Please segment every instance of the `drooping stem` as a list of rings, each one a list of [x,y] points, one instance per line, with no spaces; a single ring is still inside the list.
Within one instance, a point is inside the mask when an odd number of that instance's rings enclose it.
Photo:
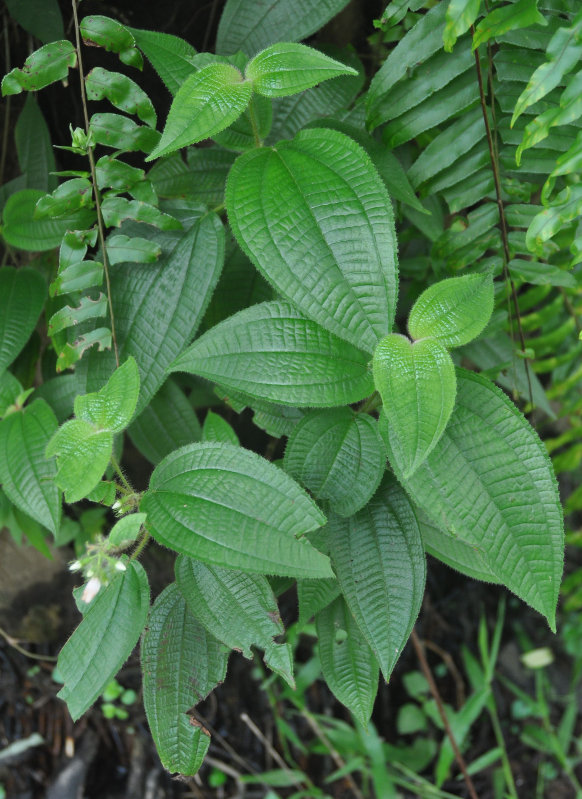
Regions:
[[[101,207],[101,199],[98,187],[97,180],[93,146],[89,140],[90,130],[84,71],[82,59],[79,23],[77,9],[77,0],[72,0],[73,13],[75,32],[77,61],[79,70],[81,97],[87,141],[87,151],[90,167],[96,210],[100,247],[101,246],[108,305],[110,318],[112,341],[117,368],[120,364],[113,309],[108,256],[105,241],[105,227]]]
[[[469,793],[471,799],[479,799],[472,781],[467,769],[465,761],[460,751],[451,727],[437,686],[433,676],[424,651],[424,647],[417,634],[414,628],[411,634],[411,639],[423,673],[429,685],[430,690],[436,703],[439,714],[452,747],[453,751]]]
[[[474,54],[478,81],[480,100],[494,181],[499,217],[503,251],[503,268],[504,278],[510,289],[511,298],[518,327],[521,350],[525,353],[526,348],[519,307],[516,288],[508,266],[510,259],[508,232],[503,201],[496,148],[489,121],[478,48],[475,48]],[[525,358],[525,369],[528,386],[529,399],[533,408],[533,397],[529,361]],[[471,31],[475,32],[472,26]]]
[[[4,629],[0,627],[0,636],[2,636],[11,647],[28,658],[43,661],[57,662],[57,657],[51,656],[39,655],[28,651],[19,645],[15,639],[7,633]]]

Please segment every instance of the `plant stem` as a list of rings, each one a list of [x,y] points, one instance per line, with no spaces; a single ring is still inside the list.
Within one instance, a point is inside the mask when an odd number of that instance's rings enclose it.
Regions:
[[[89,141],[90,129],[84,73],[81,50],[80,33],[77,9],[77,0],[72,0],[76,44],[77,60],[79,71],[81,95],[86,135],[88,140],[87,153],[90,165],[91,177],[95,202],[97,218],[99,239],[101,248],[111,326],[112,343],[117,367],[120,365],[113,310],[108,258],[105,240],[105,227],[101,207],[101,199],[98,187],[93,149],[93,145]]]
[[[365,400],[357,412],[361,413],[369,413],[378,408],[382,403],[381,397],[376,390],[372,395]]]
[[[524,353],[526,348],[519,307],[516,288],[509,269],[510,254],[506,219],[504,209],[498,164],[496,156],[496,149],[489,121],[479,57],[479,51],[476,47],[474,54],[479,88],[480,100],[494,181],[498,209],[503,250],[503,267],[504,277],[509,286],[515,315],[517,322],[521,349]],[[529,400],[533,408],[533,396],[530,371],[529,360],[525,358],[525,368],[528,385]],[[470,26],[473,34],[474,27]]]
[[[119,464],[116,459],[114,455],[112,454],[110,459],[111,463],[123,486],[129,494],[134,494],[135,492],[133,488],[123,473]]]
[[[57,661],[57,657],[40,655],[28,651],[20,646],[15,639],[7,633],[4,629],[0,627],[0,634],[10,646],[20,653],[29,658],[37,660],[55,662]]]
[[[304,709],[301,713],[315,734],[328,750],[338,769],[343,769],[346,764],[345,762],[321,728],[314,717],[308,711]],[[356,799],[364,799],[364,797],[354,780],[351,774],[347,773],[344,778],[348,783]]]
[[[263,143],[260,136],[258,125],[255,112],[254,98],[252,96],[249,105],[249,113],[255,144],[258,147],[262,147]]]
[[[507,753],[505,741],[493,695],[492,694],[490,700],[487,705],[496,741],[502,753],[501,757],[503,773],[507,788],[509,792],[511,799],[519,799],[509,760]]]
[[[145,528],[143,533],[135,549],[130,557],[130,561],[138,559],[141,554],[151,539],[151,535]]]
[[[446,732],[451,744],[456,759],[463,776],[465,782],[471,799],[479,799],[475,789],[474,785],[468,772],[466,764],[458,746],[449,722],[440,694],[424,652],[424,647],[417,634],[414,628],[411,634],[411,639],[423,673],[428,683]]]
[[[4,172],[7,155],[9,133],[10,127],[11,95],[9,95],[6,100],[2,138],[0,161],[0,184],[3,183]],[[3,27],[5,58],[5,71],[7,74],[10,70],[10,42],[8,32],[9,19],[5,10],[2,18],[4,22]]]

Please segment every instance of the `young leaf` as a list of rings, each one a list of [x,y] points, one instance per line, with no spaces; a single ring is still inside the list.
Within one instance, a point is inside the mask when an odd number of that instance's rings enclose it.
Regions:
[[[34,269],[25,267],[18,269],[10,267],[0,267],[0,374],[14,361],[30,337],[37,323],[43,308],[46,297],[46,284],[41,274]]]
[[[354,413],[351,409],[344,407],[321,411],[311,411],[295,427],[289,438],[284,458],[284,469],[304,485],[319,499],[328,500],[335,513],[341,516],[350,516],[364,506],[376,491],[385,469],[386,453],[374,419],[367,415]]]
[[[57,472],[54,482],[65,492],[65,498],[68,503],[73,503],[87,496],[99,483],[109,463],[113,450],[113,434],[108,430],[97,430],[90,422],[79,419],[73,419],[64,423],[53,436],[46,447],[46,458],[57,457]]]
[[[73,719],[77,720],[93,703],[130,655],[138,640],[147,618],[150,596],[146,573],[137,561],[128,563],[125,571],[115,576],[111,583],[100,591],[91,603],[80,624],[60,652],[57,667],[64,684],[58,696],[66,702]]]
[[[328,579],[305,579],[297,580],[297,592],[299,608],[299,613],[298,624],[299,628],[304,627],[312,617],[325,608],[335,599],[340,595],[340,587],[336,578]]]
[[[96,67],[86,77],[86,90],[88,99],[93,100],[107,99],[117,108],[129,114],[135,114],[150,127],[155,128],[157,119],[154,108],[148,96],[135,82],[123,74]]]
[[[378,341],[392,329],[397,291],[397,260],[392,208],[385,188],[366,153],[348,137],[336,131],[313,129],[300,132],[293,141],[282,142],[275,148],[258,148],[239,157],[230,172],[227,184],[226,201],[230,223],[240,245],[257,267],[284,297],[290,300],[306,315],[336,335],[371,353]]]
[[[202,441],[207,442],[219,442],[236,445],[237,447],[240,443],[238,437],[232,427],[224,418],[210,410],[209,410],[206,415],[202,429]]]
[[[396,435],[400,446],[398,452],[399,464],[406,478],[410,477],[426,459],[441,438],[454,407],[456,390],[455,369],[450,355],[438,341],[428,338],[413,342],[398,334],[392,334],[381,341],[376,350],[373,361],[374,382],[382,398],[385,413],[389,422],[391,434]]]
[[[412,630],[420,609],[424,592],[426,569],[424,551],[418,524],[410,502],[403,489],[388,475],[368,505],[351,518],[343,519],[334,514],[330,516],[329,527],[330,554],[344,598],[360,629],[376,656],[385,679],[389,680],[392,671]]]
[[[250,307],[231,317],[210,330],[193,343],[172,365],[172,370],[193,373],[250,396],[292,406],[335,406],[355,402],[368,396],[374,390],[367,355],[305,317],[288,302],[274,301]]]
[[[481,0],[450,0],[446,12],[446,23],[443,34],[444,49],[448,53],[452,52],[454,46],[459,36],[468,31],[475,21],[479,13],[481,5]]]
[[[142,499],[141,510],[148,514],[148,528],[159,542],[179,552],[209,564],[251,572],[294,576],[325,577],[331,576],[329,561],[309,544],[307,540],[296,538],[321,526],[326,519],[314,503],[291,478],[275,466],[248,450],[221,443],[205,443],[186,446],[166,457],[153,471],[149,489]]]
[[[314,49],[301,44],[281,43],[269,47],[257,54],[248,64],[245,71],[245,78],[251,82],[253,90],[264,96],[273,98],[297,94],[318,84],[325,80],[344,75],[358,75],[357,71]]]
[[[185,394],[173,379],[168,379],[128,429],[128,433],[133,443],[143,456],[155,465],[173,450],[201,439],[201,427],[195,412]]]
[[[175,583],[171,583],[158,597],[153,606],[142,642],[141,651],[144,703],[150,729],[163,765],[168,771],[190,776],[196,773],[202,763],[210,742],[209,733],[187,712],[203,699],[225,678],[228,656],[221,644],[206,631],[190,612]]]
[[[152,65],[172,95],[175,95],[182,84],[194,71],[192,59],[196,54],[196,50],[187,42],[181,38],[165,32],[127,28],[133,35],[137,45]]]
[[[44,400],[37,399],[24,410],[10,414],[0,424],[0,481],[4,491],[12,503],[56,535],[60,526],[61,510],[61,494],[55,482],[56,468],[54,462],[45,459],[45,448],[58,426],[55,415]]]
[[[537,24],[544,26],[548,25],[546,18],[537,10],[537,0],[518,0],[518,2],[492,10],[487,15],[476,27],[473,37],[472,50],[494,37],[498,37],[507,32]]]
[[[131,263],[117,265],[111,275],[111,292],[118,342],[120,362],[132,354],[139,366],[141,385],[136,414],[142,411],[167,378],[167,368],[193,336],[203,316],[222,267],[224,252],[224,229],[217,215],[208,213],[206,208],[198,206],[193,211],[193,219],[187,224],[183,222],[185,230],[161,232],[152,228],[141,231],[139,226],[133,223],[126,223],[123,228],[127,232],[139,231],[163,250],[155,264],[136,265]],[[80,383],[79,392],[99,389],[115,369],[114,353],[92,351],[75,367]]]
[[[76,417],[88,422],[97,428],[109,430],[114,433],[120,432],[128,426],[134,414],[139,394],[139,372],[135,359],[130,356],[113,374],[105,385],[99,392],[75,397],[74,410]]]
[[[306,38],[318,30],[347,5],[348,0],[303,0],[300,10],[292,0],[273,0],[265,7],[258,10],[253,0],[227,0],[219,23],[216,47],[217,53],[230,54],[242,50],[250,55],[280,40],[282,31],[287,41],[298,41]]]
[[[210,137],[225,129],[241,115],[248,105],[252,94],[251,84],[245,81],[237,68],[229,64],[217,63],[207,65],[186,79],[178,91],[171,106],[160,142],[145,160],[150,161],[161,156],[167,155],[181,148]]]
[[[424,291],[416,301],[409,315],[408,330],[413,339],[434,338],[447,348],[462,346],[478,336],[485,327],[491,316],[493,310],[494,298],[493,282],[490,274],[470,274],[437,282]]]
[[[274,639],[284,633],[284,628],[274,594],[266,578],[262,575],[249,575],[239,571],[207,565],[180,555],[176,562],[175,571],[177,584],[191,611],[210,633],[229,648],[241,651],[244,657],[252,658],[251,646],[256,645],[265,651],[265,662],[294,688],[291,650],[288,644],[276,643]]]
[[[2,80],[1,86],[2,96],[17,94],[23,91],[37,91],[59,80],[66,80],[69,68],[76,66],[76,52],[72,43],[67,40],[62,40],[46,44],[31,54],[26,60],[22,69],[16,68],[11,70]]]
[[[555,611],[563,565],[563,520],[555,478],[545,449],[535,432],[503,392],[488,381],[475,373],[458,370],[457,404],[442,438],[426,461],[411,478],[405,480],[399,467],[398,442],[394,435],[387,436],[386,420],[381,417],[381,429],[393,467],[411,497],[441,529],[478,549],[485,563],[499,581],[546,617],[553,630],[555,623]]]
[[[121,61],[126,64],[141,69],[143,68],[143,61],[140,53],[136,48],[135,38],[128,28],[117,21],[103,15],[94,15],[83,18],[80,25],[80,32],[84,42],[91,42],[96,45],[118,54]]]
[[[107,540],[109,545],[115,547],[126,546],[130,543],[136,540],[146,519],[146,514],[140,513],[132,513],[123,517],[117,521],[111,530]]]
[[[351,711],[361,724],[367,725],[371,715],[378,687],[379,671],[377,661],[365,640],[343,598],[339,597],[315,616],[317,632],[319,641],[318,648],[323,675],[328,686],[337,699]]]

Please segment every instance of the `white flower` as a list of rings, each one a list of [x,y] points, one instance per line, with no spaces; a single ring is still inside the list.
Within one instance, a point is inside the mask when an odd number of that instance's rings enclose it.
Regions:
[[[92,601],[99,591],[101,586],[101,581],[96,577],[92,577],[87,583],[84,589],[82,596],[83,601],[88,604]]]

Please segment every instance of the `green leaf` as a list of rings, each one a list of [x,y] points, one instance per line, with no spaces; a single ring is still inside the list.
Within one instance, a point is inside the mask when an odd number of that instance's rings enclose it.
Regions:
[[[99,392],[76,397],[74,404],[74,410],[76,417],[90,423],[97,428],[115,433],[119,433],[127,427],[134,414],[138,399],[140,382],[138,366],[134,358],[130,356],[113,374],[105,385]]]
[[[245,78],[251,82],[253,90],[264,96],[273,98],[297,94],[318,84],[325,80],[344,75],[358,75],[357,71],[314,49],[301,44],[287,43],[280,43],[266,48],[255,56],[246,67]]]
[[[205,418],[202,430],[202,441],[209,442],[221,442],[238,446],[240,442],[235,432],[231,426],[224,418],[209,409]]]
[[[60,652],[57,667],[64,684],[58,696],[66,702],[73,720],[77,720],[91,706],[128,658],[137,642],[146,621],[149,607],[149,588],[146,573],[137,561],[127,563],[126,571],[117,575],[107,587],[101,589],[90,605],[80,624]]]
[[[190,44],[179,37],[164,32],[127,28],[133,35],[137,45],[149,61],[172,95],[175,95],[182,84],[195,70],[190,60],[196,55],[196,51]]]
[[[479,46],[492,38],[500,36],[506,32],[528,27],[535,24],[547,26],[549,21],[537,10],[537,0],[518,0],[518,2],[495,9],[489,12],[484,19],[480,21],[475,30],[472,47],[473,51]]]
[[[385,469],[386,453],[374,419],[367,415],[354,413],[351,409],[343,407],[324,411],[311,411],[295,427],[288,441],[284,459],[284,468],[289,474],[302,483],[319,499],[328,500],[335,513],[341,516],[350,516],[364,506],[376,491]]]
[[[365,640],[343,598],[339,597],[316,615],[316,626],[319,642],[319,655],[324,678],[328,686],[337,699],[351,711],[361,724],[367,726],[371,715],[378,686],[379,671],[377,661]]]
[[[154,263],[160,256],[162,251],[162,247],[157,241],[142,237],[129,237],[124,234],[116,234],[108,237],[106,244],[109,261],[111,265],[115,265],[125,263]]]
[[[76,52],[72,43],[67,40],[61,40],[46,44],[31,54],[26,60],[22,69],[16,68],[11,70],[2,80],[1,86],[2,96],[17,94],[23,91],[37,91],[59,80],[66,80],[69,68],[76,66]]]
[[[493,283],[491,274],[470,274],[437,282],[424,291],[416,301],[409,315],[408,329],[413,339],[434,338],[447,348],[462,346],[478,336],[482,332],[489,320],[493,311],[494,295]]]
[[[179,447],[201,440],[201,428],[197,417],[187,397],[174,380],[169,378],[127,430],[133,443],[142,455],[155,465],[171,452]]]
[[[36,203],[45,193],[36,189],[25,189],[11,195],[4,206],[1,233],[7,243],[19,249],[39,252],[53,249],[59,246],[64,234],[68,230],[83,229],[91,226],[95,220],[95,213],[90,209],[84,208],[67,216],[56,219],[38,219],[34,218]]]
[[[33,94],[28,94],[24,105],[19,115],[15,128],[14,133],[19,165],[25,177],[25,187],[37,189],[48,192],[56,187],[56,178],[49,173],[56,171],[55,161],[49,131],[45,119]]]
[[[398,442],[392,434],[388,439],[385,419],[381,419],[380,429],[388,448],[390,460],[399,478],[412,498],[441,529],[478,549],[486,564],[498,580],[547,618],[553,630],[555,623],[555,609],[563,567],[563,520],[555,478],[545,449],[535,432],[503,392],[475,373],[458,370],[457,404],[441,440],[426,461],[410,479],[404,479],[393,451]]]
[[[236,314],[213,328],[198,339],[172,365],[172,370],[193,373],[250,396],[292,406],[335,406],[359,401],[373,392],[373,385],[367,355],[305,317],[289,303],[275,301],[250,307]]]
[[[90,122],[90,133],[95,143],[125,151],[141,151],[149,154],[159,141],[161,134],[147,126],[139,125],[131,119],[120,114],[106,113],[99,113],[92,116]]]
[[[61,495],[55,482],[56,468],[54,462],[45,459],[45,448],[58,426],[55,415],[44,400],[36,400],[22,411],[10,414],[0,424],[0,482],[6,495],[14,505],[50,530],[56,536],[60,525],[61,511]]]
[[[340,592],[339,584],[336,578],[328,579],[303,579],[297,580],[297,592],[299,608],[299,612],[298,625],[300,629],[306,625],[312,617],[325,608],[335,599],[339,596]]]
[[[367,96],[367,121],[369,129],[372,130],[391,117],[391,92],[396,83],[406,76],[407,72],[425,61],[442,47],[447,3],[443,2],[438,4],[420,19],[391,52],[380,69],[373,78]]]
[[[561,286],[571,288],[576,288],[578,284],[574,274],[552,264],[515,258],[511,260],[508,264],[509,271],[512,276],[519,278],[528,283],[536,285],[546,285]]]
[[[551,239],[570,222],[578,218],[582,210],[582,187],[578,185],[572,185],[567,187],[557,195],[550,206],[546,207],[534,217],[527,231],[525,241],[529,250],[543,258],[543,244]]]
[[[213,136],[214,141],[222,147],[238,152],[249,150],[257,147],[257,139],[262,142],[268,136],[271,129],[273,116],[271,100],[259,94],[254,94],[251,98],[249,105],[244,111],[228,128]]]
[[[84,207],[91,207],[93,203],[93,190],[91,181],[85,178],[74,178],[59,185],[55,191],[40,198],[36,204],[34,214],[35,219],[56,218],[73,213]]]
[[[117,53],[121,61],[126,64],[141,69],[143,68],[143,60],[140,53],[136,48],[136,41],[129,29],[117,21],[105,16],[95,15],[83,18],[80,25],[80,32],[84,42],[90,42],[107,50]]]
[[[231,54],[241,50],[251,55],[280,40],[282,33],[287,41],[298,41],[306,38],[318,30],[347,5],[348,0],[305,0],[299,9],[292,0],[274,0],[259,10],[253,0],[227,0],[219,23],[216,47],[218,53]]]
[[[112,528],[107,540],[108,545],[115,547],[124,547],[137,539],[146,519],[146,514],[140,513],[132,513],[118,520]]]
[[[251,84],[245,81],[237,68],[229,64],[217,63],[207,65],[186,79],[178,91],[172,103],[160,142],[145,161],[150,161],[161,156],[167,155],[183,147],[213,136],[226,128],[239,117],[248,105],[252,94]]]
[[[35,328],[44,305],[46,297],[46,284],[41,274],[33,268],[26,267],[18,269],[10,267],[0,267],[0,374],[13,362],[25,345]]]
[[[517,100],[511,121],[511,126],[513,126],[518,117],[529,107],[544,97],[562,81],[563,76],[577,66],[582,55],[582,11],[576,15],[570,27],[560,27],[553,35],[546,50],[547,61],[540,65],[533,73],[526,87]]]
[[[22,393],[23,389],[19,381],[9,371],[2,371],[0,374],[0,419],[2,419],[16,402]],[[1,519],[1,510],[0,517]]]
[[[148,176],[159,196],[166,198],[188,198],[195,202],[205,203],[210,207],[222,204],[224,200],[224,189],[228,172],[235,158],[235,154],[215,147],[193,148],[188,149],[188,164],[184,163],[179,152],[156,162]]]
[[[454,365],[449,354],[439,342],[429,337],[412,343],[404,335],[392,334],[381,341],[374,355],[373,368],[375,385],[381,396],[385,413],[390,425],[390,435],[397,437],[399,444],[398,453],[399,465],[406,477],[410,477],[434,450],[446,427],[455,403],[456,385]]]
[[[106,316],[108,306],[105,294],[101,293],[95,300],[90,297],[81,297],[78,307],[72,307],[68,305],[61,308],[50,318],[48,325],[48,332],[49,336],[54,336],[66,328],[75,326],[82,322],[92,319]]]
[[[389,681],[393,669],[411,632],[421,607],[425,584],[426,566],[423,546],[417,521],[408,497],[392,477],[387,476],[368,505],[351,518],[343,519],[334,514],[330,516],[329,525],[330,554],[344,598],[360,629],[376,656],[385,679]]]
[[[161,232],[153,229],[141,231],[137,224],[127,223],[122,228],[128,232],[139,231],[162,247],[162,254],[155,264],[118,264],[111,272],[111,294],[117,334],[120,362],[132,355],[136,359],[140,372],[141,388],[136,414],[142,411],[167,378],[168,366],[192,338],[203,316],[222,267],[224,252],[224,230],[218,216],[207,213],[205,208],[197,207],[191,227],[183,232]],[[113,353],[92,351],[75,367],[80,381],[85,384],[78,392],[98,390],[115,369],[115,357]]]
[[[202,763],[210,742],[209,733],[188,712],[196,704],[206,697],[226,676],[227,658],[223,645],[211,636],[189,611],[174,582],[160,594],[153,606],[141,646],[144,703],[150,729],[163,765],[170,772],[189,776],[195,774]]]
[[[227,181],[226,202],[230,223],[240,245],[259,269],[283,296],[291,301],[306,315],[336,335],[372,353],[378,339],[390,332],[394,317],[397,291],[397,261],[392,209],[387,192],[364,150],[348,137],[336,131],[312,129],[300,132],[293,141],[280,143],[274,148],[260,148],[244,154],[234,164]]]
[[[444,48],[446,52],[451,53],[458,37],[465,33],[473,25],[479,14],[481,5],[481,0],[450,0],[446,12],[446,23],[443,34],[443,38]]]
[[[245,658],[252,658],[251,646],[255,645],[264,650],[266,663],[294,687],[291,649],[288,644],[276,643],[274,639],[285,632],[275,597],[266,577],[262,575],[249,575],[239,571],[206,565],[190,558],[179,556],[175,568],[177,584],[190,610],[212,635],[222,642],[230,649],[240,650]]]
[[[316,529],[325,522],[325,518],[314,503],[291,478],[275,466],[248,450],[221,443],[191,444],[166,457],[155,469],[150,480],[150,488],[141,501],[141,509],[148,514],[148,526],[153,536],[161,543],[179,552],[209,564],[251,572],[294,576],[327,577],[331,575],[328,559],[319,553],[305,540],[296,537]]]
[[[90,422],[79,419],[73,419],[64,423],[53,436],[46,447],[46,458],[57,457],[57,473],[54,479],[56,483],[65,493],[65,498],[68,503],[74,503],[88,495],[99,483],[109,463],[113,450],[113,434],[108,430],[97,430]]]
[[[135,82],[123,74],[107,70],[96,66],[87,76],[85,81],[88,100],[99,100],[106,99],[117,108],[129,114],[134,114],[150,127],[155,128],[157,117],[153,106],[148,96]]]
[[[58,0],[6,0],[6,5],[11,17],[28,32],[40,40],[43,44],[62,39],[64,35],[64,26]]]
[[[181,223],[173,217],[164,213],[151,204],[119,197],[110,196],[103,199],[101,207],[106,226],[119,226],[127,219],[150,224],[162,230],[173,230],[182,228]]]
[[[422,510],[416,507],[416,515],[424,547],[426,552],[455,570],[474,579],[492,583],[500,582],[487,565],[479,549],[475,546],[470,544],[446,531],[441,529],[430,520]]]

